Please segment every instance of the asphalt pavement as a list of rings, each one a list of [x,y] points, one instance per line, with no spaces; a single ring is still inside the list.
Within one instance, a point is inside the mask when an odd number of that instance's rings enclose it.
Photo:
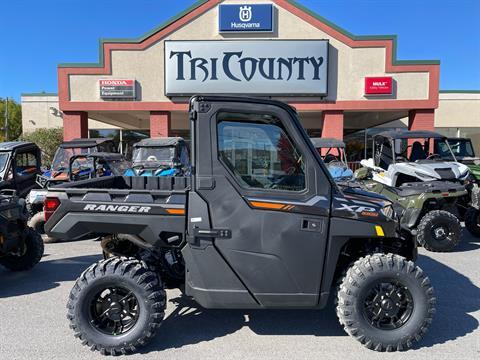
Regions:
[[[471,359],[480,358],[480,239],[473,238],[464,231],[463,241],[454,253],[430,253],[421,249],[418,263],[430,277],[435,288],[438,301],[437,312],[430,330],[422,342],[409,351],[401,353],[377,353],[365,349],[344,333],[337,320],[332,303],[323,311],[303,310],[271,310],[255,311],[207,310],[199,308],[194,302],[173,290],[168,291],[168,306],[165,320],[154,341],[139,354],[128,356],[129,359],[298,359],[406,359]],[[0,269],[0,359],[69,359],[99,359],[106,358],[81,345],[67,325],[65,304],[68,294],[76,278],[86,267],[100,258],[100,243],[91,240],[78,242],[46,245],[45,255],[40,264],[30,272],[15,273]]]

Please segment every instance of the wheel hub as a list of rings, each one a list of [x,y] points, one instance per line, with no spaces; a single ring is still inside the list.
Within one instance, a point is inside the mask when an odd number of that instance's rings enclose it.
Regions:
[[[132,292],[126,289],[119,287],[110,287],[103,290],[92,298],[90,309],[90,323],[97,329],[104,333],[111,335],[118,335],[123,334],[130,330],[135,324],[138,318],[138,300]]]
[[[395,329],[406,323],[410,317],[413,310],[413,299],[408,289],[397,282],[380,282],[370,290],[365,299],[364,310],[364,315],[372,326],[384,330]]]
[[[434,231],[435,236],[438,240],[442,240],[445,239],[448,234],[446,230],[443,226],[442,226],[435,228]]]

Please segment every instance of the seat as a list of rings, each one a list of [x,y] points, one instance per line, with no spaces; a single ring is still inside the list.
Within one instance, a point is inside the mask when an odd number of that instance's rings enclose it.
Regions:
[[[423,148],[423,147],[419,141],[415,141],[412,145],[410,157],[410,161],[413,162],[419,160],[423,160],[427,158],[427,156]]]

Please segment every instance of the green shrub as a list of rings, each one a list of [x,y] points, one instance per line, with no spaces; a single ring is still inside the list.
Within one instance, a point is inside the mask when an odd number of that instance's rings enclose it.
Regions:
[[[54,156],[56,151],[59,146],[63,141],[63,128],[39,128],[32,132],[27,133],[22,135],[20,140],[29,141],[35,143],[41,149],[42,155],[42,165],[48,167],[51,165]]]

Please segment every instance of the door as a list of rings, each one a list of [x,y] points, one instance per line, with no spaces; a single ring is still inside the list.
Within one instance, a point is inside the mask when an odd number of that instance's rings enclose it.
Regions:
[[[40,159],[38,151],[34,149],[21,149],[16,151],[12,164],[13,168],[13,174],[15,182],[15,187],[19,196],[24,197],[35,185],[36,177],[40,170]]]
[[[297,119],[284,108],[268,104],[234,103],[212,103],[208,115],[209,128],[199,119],[197,123],[197,192],[207,203],[209,207],[211,230],[226,229],[228,236],[212,240],[216,249],[259,304],[265,307],[315,306],[318,302],[327,237],[331,186],[319,157]]]

